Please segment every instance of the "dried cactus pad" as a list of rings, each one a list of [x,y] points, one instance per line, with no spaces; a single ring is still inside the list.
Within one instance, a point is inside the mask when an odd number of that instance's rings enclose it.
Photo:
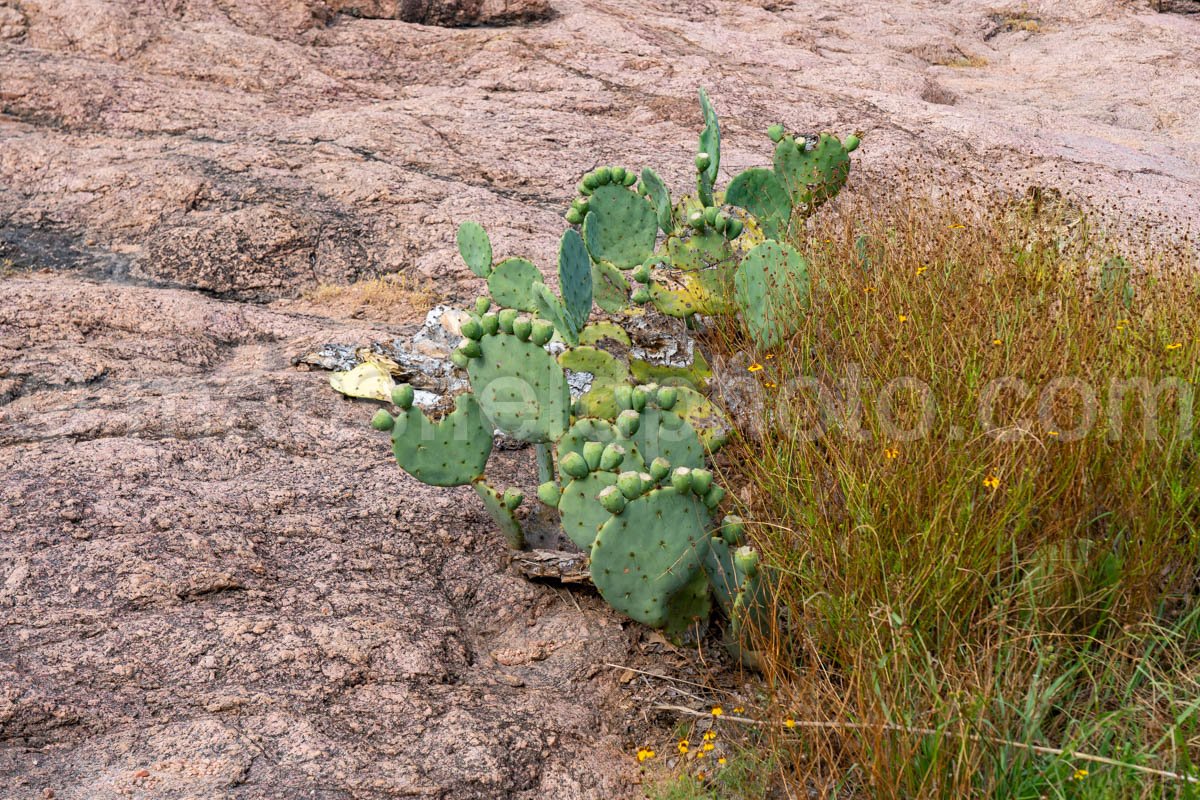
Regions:
[[[702,502],[691,492],[679,493],[672,486],[652,490],[628,503],[620,514],[613,516],[600,529],[592,546],[591,571],[593,580],[601,594],[612,606],[635,620],[654,627],[662,627],[669,621],[671,597],[691,581],[705,559],[709,545],[710,518]]]
[[[438,422],[431,422],[419,408],[411,406],[396,417],[391,427],[394,455],[400,466],[412,476],[424,483],[437,486],[456,486],[470,483],[483,473],[493,445],[492,428],[484,418],[481,408],[473,395],[464,394],[457,397],[455,410]]]
[[[569,389],[563,371],[551,355],[535,343],[501,331],[493,335],[484,335],[479,342],[480,355],[469,360],[467,369],[471,384],[484,415],[500,430],[512,437],[530,442],[556,441],[568,428],[570,405]]]

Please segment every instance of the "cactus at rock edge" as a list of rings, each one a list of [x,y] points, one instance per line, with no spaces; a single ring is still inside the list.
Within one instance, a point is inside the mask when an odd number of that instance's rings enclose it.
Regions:
[[[393,402],[402,412],[394,417],[383,408],[372,418],[372,426],[379,430],[390,431],[395,459],[404,470],[423,483],[438,486],[456,486],[471,483],[482,475],[493,446],[492,428],[485,419],[479,403],[472,394],[464,394],[456,398],[455,410],[439,421],[431,421],[420,408],[413,405],[413,391],[410,385],[401,384],[393,392]]]

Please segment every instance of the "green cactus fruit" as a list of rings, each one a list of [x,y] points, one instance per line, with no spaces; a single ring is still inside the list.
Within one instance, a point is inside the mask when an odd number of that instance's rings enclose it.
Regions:
[[[698,172],[703,172],[707,170],[712,160],[708,153],[700,152],[695,158],[695,167]]]
[[[611,314],[622,312],[627,304],[629,296],[629,283],[614,265],[603,261],[597,261],[592,264],[591,270],[594,298],[595,303],[603,310]]]
[[[589,470],[594,471],[599,469],[601,457],[606,444],[599,442],[585,442],[583,448],[583,456],[588,466]]]
[[[599,495],[609,488],[615,489],[616,476],[613,472],[595,471],[573,480],[564,489],[559,503],[560,519],[563,530],[571,541],[586,552],[591,547],[598,529],[609,517],[609,513],[599,501]]]
[[[626,170],[621,167],[617,166],[611,168],[611,182],[624,185],[626,174]]]
[[[502,496],[503,505],[510,511],[514,511],[523,501],[523,493],[519,490],[515,488],[510,488],[505,490]]]
[[[602,419],[584,417],[576,420],[564,436],[558,442],[556,453],[560,473],[564,481],[571,477],[562,469],[562,462],[568,453],[575,452],[582,458],[584,443],[591,441],[609,444],[616,442],[618,438],[618,432],[614,424]],[[628,461],[630,468],[641,468],[644,464],[635,449],[622,444],[621,446],[626,452],[624,461]]]
[[[540,484],[537,489],[537,496],[540,502],[552,508],[557,508],[561,497],[561,492],[558,485],[555,481],[551,480]]]
[[[466,369],[470,362],[470,360],[468,356],[458,350],[453,350],[450,355],[450,360],[453,365],[460,369]]]
[[[638,177],[636,173],[632,171],[627,171],[622,182],[622,186],[631,187],[637,182]]]
[[[662,481],[671,471],[671,466],[666,459],[660,457],[653,460],[649,466],[649,473],[655,483]]]
[[[651,278],[651,272],[649,267],[645,264],[641,264],[634,268],[632,274],[634,281],[645,284],[650,282]]]
[[[653,251],[657,234],[658,222],[654,210],[646,199],[624,186],[611,184],[597,188],[593,193],[590,212],[584,220],[583,238],[593,261],[607,261],[619,269],[628,269],[644,261]]]
[[[706,622],[711,615],[712,603],[712,596],[707,576],[702,570],[697,570],[691,580],[671,596],[668,606],[667,616],[663,626],[663,632],[668,638],[677,639],[684,636],[693,626]]]
[[[692,491],[692,470],[687,467],[678,467],[671,472],[671,484],[681,494]]]
[[[481,327],[485,335],[495,335],[499,330],[499,319],[497,314],[493,313],[486,313],[480,319]]]
[[[572,206],[564,215],[564,219],[571,225],[578,225],[582,223],[585,215],[576,207]]]
[[[591,572],[593,581],[600,593],[612,606],[635,620],[659,628],[668,622],[671,597],[691,581],[704,562],[708,552],[710,519],[706,511],[693,495],[678,494],[672,486],[656,489],[629,501],[622,510],[602,525],[591,548]]]
[[[554,327],[552,323],[542,319],[534,319],[532,322],[530,340],[536,345],[540,347],[548,343],[552,338],[554,334]]]
[[[855,151],[860,146],[860,137],[852,134],[844,140],[843,145],[847,153]]]
[[[555,359],[540,346],[503,333],[484,337],[479,343],[481,356],[471,359],[467,367],[469,379],[485,415],[493,425],[512,437],[529,442],[556,441],[567,428],[571,406],[568,387],[563,371]],[[514,320],[506,311],[500,312],[502,330],[512,328]]]
[[[720,504],[726,495],[726,489],[714,483],[705,494],[703,498],[706,507],[711,511],[716,509]]]
[[[610,485],[599,492],[596,497],[603,509],[610,515],[620,514],[626,506],[627,502],[625,497],[615,485]],[[600,521],[601,526],[607,519],[607,517]],[[588,547],[590,548],[592,542],[589,542]],[[591,539],[594,543],[594,534]]]
[[[582,329],[591,311],[593,300],[593,277],[590,259],[582,238],[578,232],[569,228],[564,234],[560,242],[558,265],[559,285],[565,310],[576,330]]]
[[[633,291],[630,296],[630,301],[637,305],[644,305],[651,301],[651,294],[649,290],[643,287],[641,287]]]
[[[506,308],[499,311],[497,315],[499,323],[499,328],[502,333],[509,334],[513,334],[513,326],[517,317],[519,316],[519,311],[513,308]]]
[[[785,134],[785,129],[783,125],[779,124],[773,124],[767,128],[767,133],[772,142],[777,143],[782,140]]]
[[[701,468],[697,468],[692,470],[692,489],[698,495],[702,496],[706,494],[713,483],[713,475],[711,471]]]
[[[464,337],[473,340],[481,339],[484,334],[481,322],[476,319],[472,318],[465,321],[461,327],[461,332]]]
[[[490,241],[485,231],[478,223],[468,221],[461,224],[457,233],[457,242],[460,254],[464,261],[474,274],[482,278],[486,278],[491,274],[493,254]]]
[[[380,408],[372,418],[370,424],[375,430],[382,431],[388,431],[393,427],[395,420],[389,412]]]
[[[758,573],[759,554],[751,548],[747,546],[740,546],[734,553],[734,563],[742,573],[749,577],[753,577]]]
[[[608,184],[612,181],[612,172],[611,167],[606,166],[595,169],[594,174],[597,186]]]
[[[483,473],[493,443],[492,428],[485,419],[480,404],[472,393],[457,396],[454,411],[438,422],[430,421],[418,407],[411,406],[395,418],[391,431],[394,455],[402,468],[421,482],[437,486],[456,486],[470,483]]]
[[[836,194],[845,185],[850,169],[849,151],[836,137],[823,132],[814,140],[783,138],[776,147],[774,162],[774,173],[790,194],[792,206],[805,215],[810,215],[821,205]]]
[[[514,550],[521,550],[524,546],[524,536],[521,526],[513,514],[513,509],[507,504],[508,492],[503,496],[483,480],[478,480],[472,484],[477,494],[483,502],[485,507],[504,534],[510,547]],[[520,502],[519,493],[517,502]]]
[[[736,217],[730,219],[725,231],[727,239],[732,240],[738,238],[743,231],[744,225],[742,221]]]
[[[471,339],[463,339],[457,350],[469,359],[479,357],[482,353],[482,349],[479,342]]]
[[[486,313],[487,313],[491,306],[491,299],[486,296],[481,296],[476,298],[474,306],[476,315],[481,316]]]
[[[619,469],[626,455],[626,449],[620,445],[615,443],[609,443],[604,448],[602,452],[599,464],[600,469],[608,471],[613,471]]]
[[[726,190],[725,199],[727,203],[744,209],[755,217],[761,226],[764,236],[769,239],[781,239],[788,233],[792,211],[792,200],[785,186],[770,169],[752,168],[741,173],[732,180]],[[726,226],[726,233],[731,239],[741,232],[739,220],[737,232],[733,233]]]
[[[632,411],[640,412],[645,408],[648,398],[645,390],[641,387],[634,387],[630,396]]]
[[[728,544],[734,546],[740,545],[744,539],[745,535],[746,525],[743,519],[739,516],[731,514],[724,518],[721,529],[721,537]]]
[[[639,473],[635,471],[627,471],[619,474],[617,477],[616,485],[627,499],[632,500],[640,496],[643,492],[643,484]]]
[[[409,384],[400,384],[393,388],[391,395],[391,399],[393,404],[406,411],[413,405],[415,394],[413,387]]]
[[[511,258],[498,263],[488,279],[488,289],[497,304],[506,308],[529,312],[538,311],[533,292],[532,286],[543,279],[541,274],[535,265],[523,258]]]
[[[708,206],[703,211],[704,219],[706,226],[715,226],[716,219],[719,209],[714,206]]]
[[[633,387],[629,386],[619,386],[614,389],[614,401],[620,410],[627,410],[632,408]]]
[[[705,227],[705,220],[704,213],[698,210],[690,213],[688,217],[688,224],[694,229],[698,231],[703,231]]]
[[[578,194],[585,196],[590,196],[592,192],[592,187],[588,186],[586,180],[581,179],[576,188]]]
[[[753,341],[761,348],[766,349],[776,346],[795,331],[798,324],[798,312],[807,305],[811,288],[808,264],[796,250],[786,243],[767,240],[750,250],[739,264],[734,275],[735,296],[744,322]]]
[[[588,195],[592,194],[601,183],[596,172],[590,172],[583,177],[582,182],[582,186],[584,190],[580,192],[581,194]]]
[[[585,196],[580,198],[577,198],[572,201],[572,208],[578,211],[581,217],[586,215],[590,207],[589,201]]]
[[[589,473],[589,468],[585,457],[577,452],[573,451],[566,454],[560,462],[560,469],[569,476],[574,479],[579,479],[585,477]]]
[[[544,283],[537,283],[533,288],[538,305],[538,313],[545,319],[552,323],[555,329],[566,343],[573,346],[578,344],[579,329],[563,303]]]
[[[707,154],[710,158],[709,162],[697,175],[697,187],[699,200],[706,206],[713,205],[712,193],[718,174],[720,159],[720,133],[717,115],[705,91],[701,88],[699,92],[701,107],[705,125],[699,137],[698,152]]]
[[[513,334],[519,339],[524,342],[530,339],[532,331],[532,320],[527,317],[520,317],[513,321]]]
[[[675,405],[678,399],[679,392],[675,387],[665,386],[658,390],[656,401],[659,408],[666,410],[671,410]]]
[[[669,193],[660,177],[652,169],[644,168],[641,174],[641,185],[655,208],[659,228],[665,233],[669,233],[674,229],[673,210]]]
[[[721,212],[716,215],[713,224],[714,229],[719,233],[724,234],[730,221],[730,216],[723,212]]]

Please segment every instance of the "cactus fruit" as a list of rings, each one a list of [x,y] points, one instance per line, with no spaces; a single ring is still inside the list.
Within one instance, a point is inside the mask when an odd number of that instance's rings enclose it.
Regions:
[[[472,484],[477,494],[483,502],[486,509],[503,532],[511,548],[520,550],[524,547],[524,535],[520,524],[514,516],[513,511],[521,500],[520,493],[510,489],[502,495],[480,478]]]
[[[590,210],[583,222],[583,237],[593,261],[604,261],[622,269],[631,268],[643,262],[653,251],[658,228],[658,221],[654,210],[648,201],[629,188],[619,185],[608,184],[595,188],[590,203]]]
[[[540,484],[537,489],[537,496],[540,502],[553,508],[557,508],[561,498],[561,490],[555,481],[551,480]]]
[[[482,278],[487,278],[491,274],[493,253],[490,241],[484,229],[477,223],[468,221],[461,224],[457,233],[457,242],[460,254],[464,261],[474,274]]]
[[[570,400],[567,382],[555,359],[540,346],[507,333],[515,329],[515,316],[510,317],[507,308],[498,314],[501,330],[497,334],[484,336],[478,343],[480,355],[469,360],[467,370],[472,388],[485,415],[495,427],[515,438],[530,442],[556,441],[566,431],[569,420]]]
[[[493,442],[492,432],[474,395],[467,394],[456,397],[455,410],[440,421],[430,421],[421,409],[411,405],[393,420],[390,428],[395,458],[404,470],[421,482],[437,486],[456,486],[471,483],[483,473]],[[372,424],[379,429],[379,413]]]
[[[756,218],[765,236],[770,239],[781,239],[788,234],[792,212],[792,200],[786,188],[771,170],[762,168],[751,168],[737,175],[727,188],[725,198],[727,203],[745,209]],[[729,237],[736,238],[736,234]]]
[[[691,582],[708,553],[710,517],[694,494],[682,493],[669,486],[651,490],[628,501],[619,513],[611,516],[600,528],[591,549],[591,568],[593,581],[604,598],[618,610],[636,620],[655,627],[662,627],[670,620],[670,602],[673,595]],[[617,480],[627,500],[629,495],[621,485],[623,479],[636,473],[623,473]]]
[[[738,266],[734,276],[735,293],[745,326],[756,344],[763,349],[775,346],[795,330],[797,311],[807,304],[811,287],[808,265],[804,258],[789,244],[767,240],[747,253]]]
[[[786,131],[783,125],[779,124],[774,124],[768,127],[767,132],[768,136],[774,143],[778,143],[784,136]]]

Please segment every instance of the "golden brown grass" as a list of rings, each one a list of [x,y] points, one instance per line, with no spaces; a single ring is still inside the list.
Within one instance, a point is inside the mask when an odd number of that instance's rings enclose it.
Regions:
[[[395,273],[376,278],[364,279],[347,285],[322,284],[304,292],[301,297],[302,301],[340,316],[387,322],[406,322],[422,318],[427,311],[435,305],[437,295],[428,281],[400,273]]]
[[[809,254],[815,290],[800,330],[785,347],[752,356],[765,405],[761,422],[732,443],[725,483],[739,488],[756,543],[776,572],[780,626],[764,644],[774,717],[759,745],[781,766],[776,777],[790,796],[909,798],[1016,797],[1191,797],[1194,789],[1181,781],[1031,751],[1022,745],[1055,747],[1187,775],[1200,752],[1200,612],[1195,595],[1200,539],[1200,435],[1181,410],[1200,379],[1200,270],[1193,242],[1115,252],[1083,219],[1021,204],[979,213],[912,202],[858,201],[820,217],[800,246]],[[1162,389],[1153,418],[1143,410],[1138,382]],[[731,326],[714,344],[730,352],[746,341]],[[829,728],[784,727],[785,718],[853,725]]]

